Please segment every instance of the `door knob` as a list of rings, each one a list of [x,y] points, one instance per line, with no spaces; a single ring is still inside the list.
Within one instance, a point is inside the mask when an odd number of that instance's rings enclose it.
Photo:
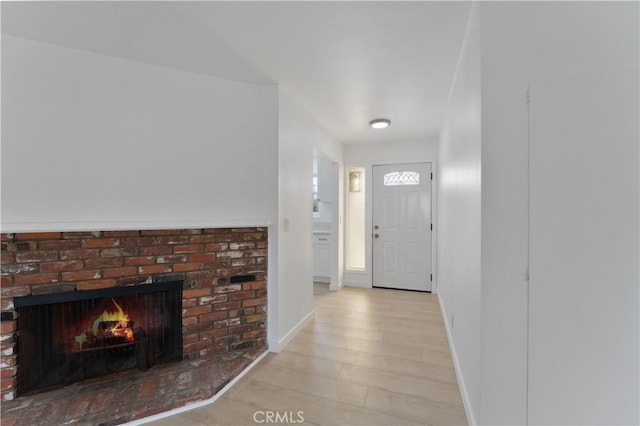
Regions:
[[[375,233],[377,234],[374,234],[374,238],[379,238],[379,234]]]
[[[380,226],[376,225],[374,227],[375,230],[379,229],[379,227]]]

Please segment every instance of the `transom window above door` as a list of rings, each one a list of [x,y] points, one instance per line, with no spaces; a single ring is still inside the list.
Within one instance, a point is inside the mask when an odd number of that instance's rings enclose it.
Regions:
[[[384,186],[390,186],[413,185],[419,185],[420,181],[420,173],[412,171],[402,171],[398,172],[391,172],[384,174],[383,178],[383,182]]]

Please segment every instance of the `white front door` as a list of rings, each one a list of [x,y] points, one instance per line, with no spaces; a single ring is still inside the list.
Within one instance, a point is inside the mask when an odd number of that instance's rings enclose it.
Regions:
[[[431,225],[431,162],[410,164],[373,166],[373,286],[408,290],[431,291],[432,248]]]

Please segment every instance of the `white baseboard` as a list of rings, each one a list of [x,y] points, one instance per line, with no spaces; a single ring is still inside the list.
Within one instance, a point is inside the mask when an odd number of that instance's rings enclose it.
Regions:
[[[282,338],[276,341],[274,340],[268,340],[269,350],[270,352],[279,353],[307,324],[310,321],[314,318],[315,312],[316,311],[312,310],[295,326]]]
[[[347,281],[343,283],[345,287],[368,288],[372,288],[372,286],[370,282]]]
[[[144,424],[184,412],[214,403],[219,398],[225,393],[237,382],[243,377],[263,359],[270,351],[265,351],[259,356],[241,372],[212,397],[206,400],[195,402],[181,407],[140,419],[135,420],[124,424],[123,426],[135,426]]]
[[[332,284],[330,285],[329,290],[332,291],[339,291],[343,288],[344,284],[344,282],[341,282],[335,286]]]
[[[442,317],[446,330],[449,347],[454,365],[454,368],[467,418],[469,425],[478,425],[471,405],[467,388],[461,371],[450,328],[449,327],[448,317],[446,313],[445,308],[439,293],[437,295],[441,310]]]

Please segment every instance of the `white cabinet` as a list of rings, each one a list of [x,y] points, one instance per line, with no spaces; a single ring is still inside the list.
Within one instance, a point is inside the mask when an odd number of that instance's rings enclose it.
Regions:
[[[329,235],[319,234],[321,235],[314,235],[314,280],[321,281],[329,282],[331,273],[331,236]]]

